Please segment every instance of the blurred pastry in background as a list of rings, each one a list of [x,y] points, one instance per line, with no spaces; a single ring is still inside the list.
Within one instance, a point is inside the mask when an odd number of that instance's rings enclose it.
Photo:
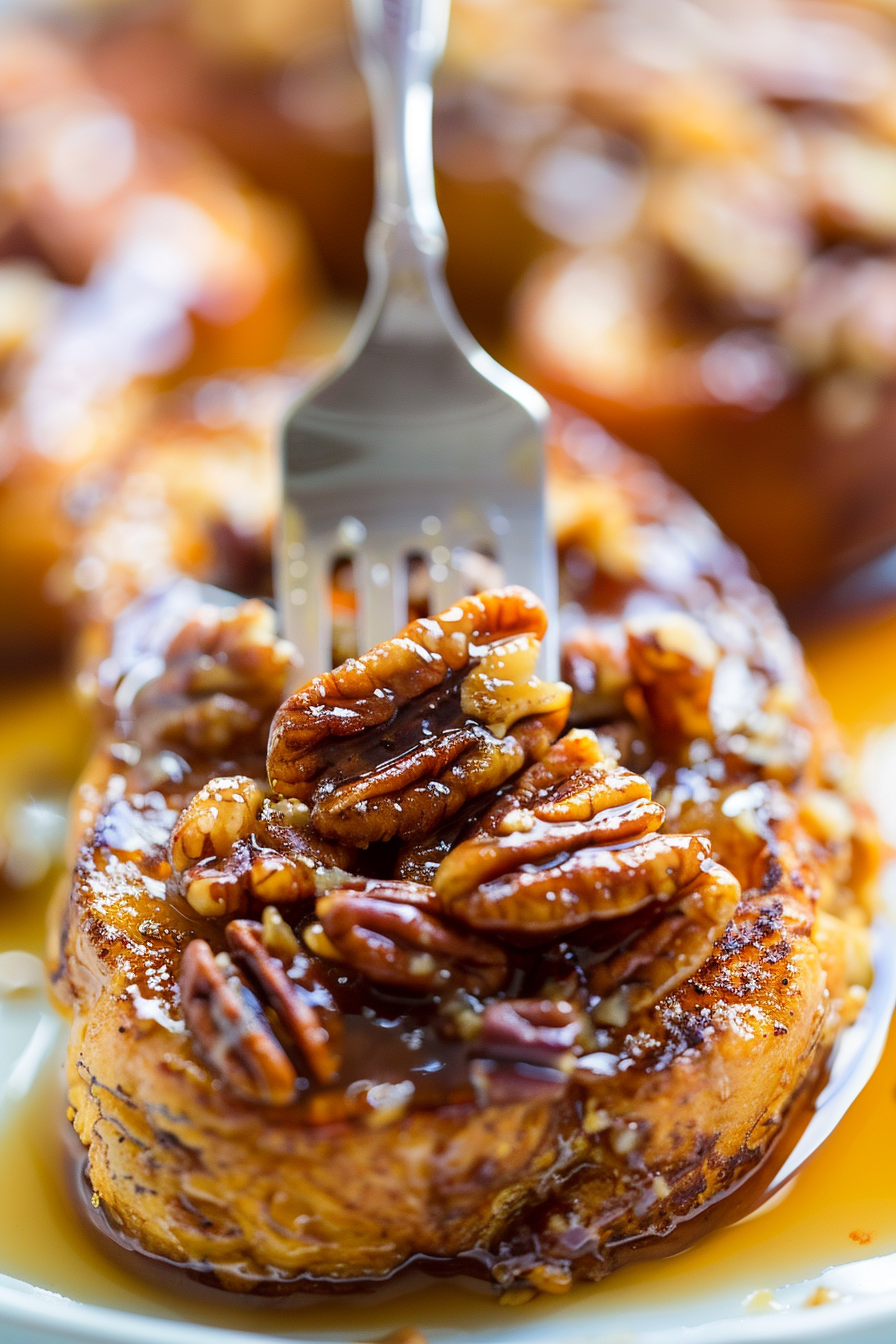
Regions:
[[[791,601],[888,546],[896,537],[896,457],[889,452],[896,364],[896,26],[885,7],[854,3],[613,0],[455,0],[449,49],[437,90],[436,147],[440,200],[450,236],[449,277],[462,314],[481,341],[542,388],[598,417],[611,433],[656,458],[707,507],[777,593]],[[201,0],[159,4],[109,3],[6,32],[0,63],[0,298],[5,411],[0,432],[0,572],[0,623],[5,661],[58,650],[62,627],[54,567],[72,540],[73,474],[127,451],[152,419],[155,392],[194,375],[272,364],[304,344],[337,293],[351,308],[364,284],[362,241],[372,194],[366,97],[353,63],[341,0],[229,0],[225,13]]]
[[[457,0],[436,102],[436,148],[440,201],[451,241],[449,276],[464,318],[494,352],[512,356],[526,377],[600,417],[610,430],[656,458],[712,511],[778,593],[792,598],[887,546],[896,536],[896,462],[886,449],[893,421],[896,342],[889,304],[896,230],[896,27],[886,4],[726,0]],[[331,280],[345,289],[362,285],[361,241],[371,196],[366,101],[351,59],[339,0],[305,0],[298,6],[230,0],[226,23],[202,0],[160,7],[119,6],[94,29],[88,47],[94,70],[145,115],[200,130],[261,181],[288,193],[306,214]],[[509,348],[504,316],[518,286]]]
[[[52,648],[60,639],[59,609],[48,580],[78,521],[77,475],[86,467],[95,472],[140,430],[157,388],[192,373],[240,365],[270,365],[285,353],[295,330],[320,299],[319,280],[309,244],[298,217],[248,184],[210,148],[179,133],[147,129],[98,91],[71,47],[39,30],[25,26],[6,33],[0,60],[0,200],[4,259],[0,263],[0,291],[5,295],[5,331],[0,332],[4,402],[0,424],[0,570],[5,576],[0,597],[0,645],[7,658],[20,661]]]

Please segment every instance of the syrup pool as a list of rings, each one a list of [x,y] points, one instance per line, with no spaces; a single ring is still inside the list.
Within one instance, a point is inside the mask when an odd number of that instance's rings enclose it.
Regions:
[[[713,1319],[701,1305],[711,1293],[724,1317],[752,1309],[773,1309],[778,1285],[838,1281],[834,1267],[896,1253],[896,1027],[877,1072],[831,1138],[805,1165],[783,1199],[745,1222],[713,1233],[680,1255],[624,1269],[601,1284],[580,1286],[563,1298],[542,1298],[520,1308],[500,1307],[485,1286],[462,1282],[403,1279],[369,1296],[253,1303],[215,1296],[214,1300],[157,1289],[113,1262],[92,1239],[67,1199],[59,1127],[61,1092],[58,1050],[48,1049],[46,1062],[21,1100],[0,1104],[0,1272],[87,1303],[285,1337],[371,1340],[403,1326],[415,1326],[434,1342],[466,1338],[469,1331],[506,1332],[516,1323],[521,1337],[555,1320],[558,1338],[590,1324],[645,1326]],[[807,652],[820,685],[845,729],[869,760],[868,788],[875,788],[885,834],[896,841],[896,615],[812,640]],[[14,896],[0,891],[0,951],[12,947],[41,952],[46,891]],[[814,1295],[808,1287],[791,1300],[795,1308]],[[883,1271],[890,1288],[896,1283],[896,1267]],[[893,780],[881,797],[879,780]]]

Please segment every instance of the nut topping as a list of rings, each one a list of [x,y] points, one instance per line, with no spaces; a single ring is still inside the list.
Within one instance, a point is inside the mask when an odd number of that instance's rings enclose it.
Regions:
[[[524,589],[510,588],[463,600],[436,619],[413,621],[399,636],[307,684],[284,704],[274,718],[267,764],[274,789],[310,804],[313,825],[326,837],[364,846],[398,836],[406,840],[421,839],[478,795],[494,789],[546,750],[565,724],[570,692],[564,685],[546,685],[532,675],[539,640],[545,629],[545,609]]]
[[[268,717],[282,699],[298,658],[292,646],[276,636],[274,612],[263,602],[252,599],[230,609],[201,604],[168,645],[157,649],[153,641],[155,630],[164,632],[172,616],[164,598],[141,598],[133,617],[132,638],[128,638],[129,622],[122,623],[122,647],[113,649],[110,665],[121,679],[114,694],[120,731],[126,739],[136,735],[154,743],[171,742],[205,757],[235,756],[260,750]],[[133,644],[140,648],[141,642],[155,655],[164,652],[164,670],[156,676],[156,657],[135,660]],[[169,598],[176,609],[179,596],[175,587]]]
[[[569,933],[593,923],[618,919],[659,903],[666,905],[682,898],[701,872],[701,865],[709,860],[709,844],[700,837],[657,834],[618,848],[584,848],[557,864],[543,868],[516,870],[475,887],[449,904],[451,914],[474,928],[501,935],[509,941],[523,943],[546,940]]]
[[[534,675],[540,649],[540,639],[533,635],[524,635],[489,650],[477,665],[468,673],[461,686],[461,708],[465,714],[484,722],[494,737],[503,738],[511,727],[522,718],[537,714],[543,715],[569,711],[570,689],[563,683],[545,683]]]
[[[194,798],[177,821],[171,840],[172,866],[183,875],[184,894],[193,909],[207,917],[239,913],[251,899],[261,903],[286,904],[313,897],[332,884],[346,882],[354,855],[343,846],[335,846],[321,839],[292,805],[284,811],[282,804],[264,800],[260,787],[251,779],[240,776],[211,780]]]
[[[633,682],[623,694],[626,707],[651,740],[658,753],[680,764],[689,764],[695,741],[712,744],[717,754],[730,759],[735,769],[791,784],[807,767],[812,734],[795,713],[795,686],[773,679],[767,669],[753,668],[739,652],[724,653],[693,617],[674,611],[649,621],[629,624],[628,653]]]
[[[263,925],[250,920],[234,920],[229,923],[226,930],[227,943],[234,961],[258,987],[264,999],[276,1013],[292,1039],[300,1049],[317,1081],[324,1084],[331,1082],[338,1072],[338,1059],[332,1047],[329,1034],[314,1007],[304,999],[300,988],[288,974],[283,960],[270,949]]]
[[[570,1002],[534,999],[502,1000],[489,1004],[482,1015],[480,1036],[476,1051],[491,1058],[502,1058],[562,1068],[570,1057],[569,1051],[576,1044],[581,1028],[581,1012]]]
[[[283,1106],[292,1102],[296,1090],[297,1072],[273,1032],[257,999],[226,958],[216,958],[207,942],[197,938],[184,950],[180,974],[180,987],[184,1019],[199,1052],[214,1071],[235,1094],[247,1100],[266,1105]]]
[[[709,842],[693,836],[703,848],[705,854],[697,875],[679,889],[673,908],[668,908],[621,951],[594,967],[589,974],[589,986],[602,1000],[595,1013],[596,1020],[623,1025],[628,1013],[647,1008],[672,991],[702,965],[734,914],[741,892],[739,882],[727,869],[711,860]],[[679,841],[684,837],[655,837]]]
[[[506,980],[508,968],[505,952],[490,941],[451,927],[445,920],[439,900],[431,889],[412,882],[369,882],[364,890],[334,890],[318,900],[316,912],[325,936],[344,960],[377,983],[430,992],[461,988],[475,994],[494,994]]]
[[[271,608],[261,600],[249,599],[230,611],[204,605],[171,643],[168,659],[192,658],[187,689],[194,695],[223,694],[240,698],[259,708],[276,705],[283,692],[285,680],[295,666],[296,656],[294,646],[276,636],[276,618]]]
[[[181,814],[172,833],[171,842],[172,861],[175,871],[182,872],[201,859],[212,856],[223,857],[230,852],[237,841],[251,835],[264,796],[262,790],[253,780],[242,775],[212,780],[198,792]]]
[[[628,653],[635,684],[625,693],[625,703],[634,717],[648,728],[658,751],[678,754],[695,739],[713,740],[714,732],[710,714],[710,701],[719,651],[715,643],[698,623],[685,613],[670,612],[650,622],[629,627]]]
[[[524,865],[538,864],[594,844],[621,843],[657,829],[663,821],[663,807],[651,801],[648,782],[617,765],[603,751],[593,731],[573,730],[551,748],[543,760],[529,769],[510,792],[500,799],[474,828],[471,835],[444,858],[433,880],[433,886],[451,912],[474,889]]]
[[[185,1016],[202,1054],[235,1092],[272,1104],[286,1104],[303,1084],[295,1064],[301,1056],[314,1083],[327,1087],[338,1075],[338,1016],[322,965],[335,963],[377,985],[438,998],[447,1034],[469,1044],[469,1075],[480,1101],[500,1104],[558,1097],[565,1092],[577,1054],[595,1040],[595,1023],[616,1028],[672,990],[703,963],[734,911],[741,889],[732,874],[712,861],[710,843],[699,834],[662,834],[665,813],[645,779],[620,765],[612,738],[575,728],[557,742],[568,709],[568,687],[543,683],[533,675],[545,612],[525,590],[509,589],[465,600],[436,620],[413,621],[400,636],[306,685],[278,710],[270,738],[269,773],[281,795],[267,796],[248,775],[212,780],[185,808],[172,832],[171,859],[190,904],[202,915],[243,914],[257,901],[264,919],[232,918],[224,932],[229,954],[216,959],[201,939],[186,949],[181,980]],[[680,754],[696,734],[711,735],[710,706],[717,647],[694,621],[672,614],[628,634],[632,680],[624,694],[659,748]],[[542,966],[541,997],[500,1000],[514,965],[524,978],[535,965],[525,949],[589,929],[587,937],[554,949]],[[314,919],[295,930],[276,908],[314,899]],[[352,998],[363,986],[338,972],[335,981]]]

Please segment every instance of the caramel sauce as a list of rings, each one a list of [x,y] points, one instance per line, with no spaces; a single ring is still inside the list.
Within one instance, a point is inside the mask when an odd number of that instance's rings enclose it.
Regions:
[[[78,1300],[148,1314],[265,1333],[333,1331],[370,1339],[405,1325],[429,1329],[507,1329],[513,1321],[486,1285],[467,1279],[440,1282],[412,1272],[371,1294],[327,1299],[249,1300],[156,1287],[115,1261],[93,1240],[64,1190],[62,1147],[59,1133],[60,1089],[57,1055],[0,1130],[0,1187],[3,1209],[18,1211],[0,1218],[0,1271]],[[715,1231],[679,1255],[630,1265],[598,1285],[579,1285],[563,1298],[542,1297],[521,1309],[528,1325],[562,1311],[565,1325],[614,1312],[645,1312],[671,1301],[681,1304],[723,1290],[739,1302],[755,1292],[817,1276],[830,1266],[896,1251],[896,1026],[875,1076],[831,1137],[803,1168],[784,1197],[753,1218]],[[815,639],[807,652],[821,689],[847,733],[859,742],[867,731],[896,722],[896,615]],[[14,897],[0,891],[0,951],[13,946],[40,951],[48,883],[40,890]]]

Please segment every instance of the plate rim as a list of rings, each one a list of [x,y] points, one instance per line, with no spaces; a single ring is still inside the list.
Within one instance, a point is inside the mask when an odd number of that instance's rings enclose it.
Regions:
[[[251,1332],[176,1320],[83,1303],[0,1273],[0,1322],[49,1332],[74,1344],[267,1344],[284,1340],[291,1344],[343,1344],[338,1334],[316,1337]],[[615,1339],[631,1344],[785,1344],[798,1340],[824,1341],[842,1339],[844,1331],[896,1324],[896,1289],[857,1300],[826,1304],[822,1309],[786,1308],[779,1314],[758,1311],[754,1317],[725,1317],[698,1325],[680,1325],[658,1331],[653,1328],[604,1332],[599,1319],[567,1335],[559,1344],[610,1344]],[[545,1333],[527,1330],[524,1344],[539,1344],[555,1338],[550,1322],[545,1322]],[[513,1333],[508,1334],[499,1338],[502,1344],[516,1344]],[[354,1344],[347,1335],[344,1344]]]

